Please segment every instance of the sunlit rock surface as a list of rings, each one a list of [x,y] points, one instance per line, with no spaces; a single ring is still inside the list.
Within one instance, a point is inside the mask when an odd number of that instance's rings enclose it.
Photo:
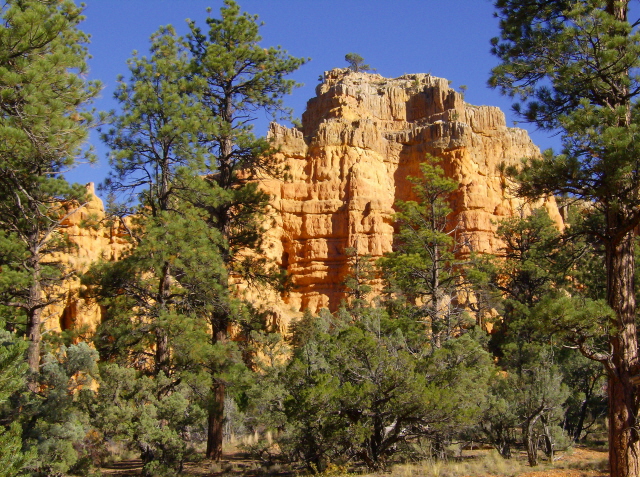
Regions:
[[[411,186],[406,177],[419,175],[419,165],[428,153],[440,157],[445,174],[459,182],[460,187],[450,198],[452,212],[451,223],[459,224],[474,252],[497,253],[501,245],[495,236],[498,220],[528,211],[523,202],[509,194],[509,184],[498,168],[500,163],[513,164],[522,158],[540,155],[525,130],[506,127],[504,114],[496,107],[467,105],[459,93],[450,88],[447,80],[426,74],[417,74],[388,79],[376,74],[354,73],[344,68],[327,72],[316,90],[317,96],[309,101],[299,129],[272,124],[269,133],[279,148],[278,156],[288,165],[288,180],[263,180],[263,186],[273,197],[265,253],[279,263],[291,276],[294,287],[286,296],[239,286],[244,293],[270,312],[273,329],[284,329],[290,320],[307,308],[314,312],[322,308],[336,309],[344,297],[343,281],[349,269],[345,248],[355,247],[359,253],[378,257],[392,250],[394,203],[411,198]],[[127,245],[123,231],[110,226],[80,227],[81,223],[89,217],[98,222],[105,218],[101,200],[95,196],[89,204],[70,219],[66,230],[76,247],[72,255],[63,258],[76,269],[84,272],[95,259],[116,260]],[[96,304],[86,300],[79,280],[67,283],[68,300],[48,310],[47,328],[56,329],[86,325],[92,328],[100,321],[101,312]],[[554,200],[540,202],[560,226],[562,221]]]
[[[460,94],[451,88],[447,80],[426,74],[417,74],[388,79],[376,74],[354,73],[345,68],[327,72],[302,117],[302,129],[291,129],[273,123],[269,134],[280,147],[280,156],[289,165],[290,181],[265,181],[265,188],[272,194],[276,218],[269,251],[291,274],[295,288],[284,301],[293,310],[317,310],[324,307],[334,310],[344,297],[342,283],[348,271],[346,247],[357,247],[359,253],[378,257],[392,250],[394,202],[411,198],[411,186],[406,177],[419,175],[419,166],[427,153],[440,157],[445,174],[459,182],[460,187],[451,197],[452,223],[459,223],[474,252],[498,252],[499,244],[495,235],[498,220],[521,212],[524,202],[509,195],[507,182],[497,169],[500,163],[512,164],[524,157],[536,156],[540,152],[523,129],[506,127],[504,114],[497,107],[468,105]],[[554,220],[562,224],[554,199],[543,202]]]

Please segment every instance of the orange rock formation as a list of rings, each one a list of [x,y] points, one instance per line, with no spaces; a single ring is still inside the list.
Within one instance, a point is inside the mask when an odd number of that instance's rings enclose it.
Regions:
[[[523,157],[537,156],[539,152],[524,130],[506,127],[504,114],[496,107],[470,105],[442,79],[426,74],[417,74],[388,79],[376,74],[354,73],[345,68],[327,71],[303,115],[301,129],[272,124],[269,133],[280,148],[279,156],[289,165],[290,181],[265,180],[263,186],[273,197],[274,227],[269,231],[267,253],[287,269],[296,288],[286,297],[271,296],[267,301],[277,326],[284,327],[291,318],[307,308],[314,312],[324,307],[334,310],[343,298],[343,280],[348,271],[347,247],[357,247],[359,253],[378,257],[392,250],[394,202],[411,198],[411,186],[406,177],[419,175],[419,166],[427,153],[440,157],[446,174],[459,182],[461,187],[451,196],[452,219],[460,223],[475,251],[496,252],[499,247],[495,234],[498,220],[519,213],[524,206],[522,201],[509,195],[506,180],[497,169],[500,163],[516,163]],[[67,259],[78,270],[85,270],[94,259],[116,259],[125,245],[117,230],[79,228],[80,221],[89,214],[104,218],[102,202],[96,197],[70,221],[68,231],[77,246],[77,254]],[[101,318],[98,306],[84,301],[79,281],[69,283],[67,304],[50,309],[49,328],[97,324]],[[542,202],[558,225],[562,222],[553,198]]]
[[[275,124],[271,126],[270,135],[280,147],[280,154],[289,166],[292,181],[267,181],[264,186],[274,197],[277,224],[272,233],[271,252],[292,276],[295,290],[284,300],[292,310],[336,308],[343,297],[342,281],[348,272],[347,247],[357,247],[359,253],[377,257],[392,250],[394,202],[411,198],[411,186],[406,177],[419,175],[419,165],[428,153],[441,158],[445,174],[459,182],[460,188],[451,196],[452,222],[460,223],[475,252],[496,252],[499,247],[495,234],[498,220],[520,212],[524,202],[509,195],[497,166],[503,162],[511,165],[524,157],[536,156],[540,152],[523,129],[507,128],[504,115],[497,107],[469,105],[463,101],[462,95],[450,88],[447,80],[426,74],[416,74],[388,79],[376,74],[354,73],[347,69],[334,69],[326,73],[302,117],[302,128],[291,129]],[[562,224],[554,199],[543,202],[553,219]]]
[[[103,202],[95,193],[94,183],[89,183],[86,190],[90,195],[89,203],[72,215],[63,225],[63,229],[73,247],[70,254],[60,254],[51,258],[67,263],[71,269],[81,273],[86,272],[92,263],[99,260],[116,261],[128,246],[128,242],[124,237],[125,231],[104,223],[105,213]],[[101,320],[101,309],[93,300],[85,296],[85,287],[80,282],[79,276],[65,282],[65,291],[66,299],[47,308],[44,315],[45,329],[56,331],[86,327],[90,330],[94,330]]]

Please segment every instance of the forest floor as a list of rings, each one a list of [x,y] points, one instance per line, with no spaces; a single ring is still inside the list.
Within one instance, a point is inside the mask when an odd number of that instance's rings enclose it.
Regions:
[[[460,458],[446,462],[429,462],[393,465],[385,472],[369,473],[364,469],[356,469],[330,468],[320,475],[324,477],[339,477],[344,474],[353,477],[524,477],[605,477],[609,475],[607,468],[607,450],[577,446],[565,452],[558,452],[552,466],[548,461],[542,461],[535,470],[528,466],[525,453],[520,453],[514,458],[504,461],[495,451],[484,449],[464,452]],[[220,462],[206,461],[186,464],[183,475],[197,477],[211,476],[222,477],[258,477],[262,476],[277,477],[301,476],[310,475],[306,471],[279,464],[267,464],[252,458],[246,453],[231,449]],[[140,475],[142,463],[139,459],[132,459],[111,464],[100,471],[106,477],[126,477]]]

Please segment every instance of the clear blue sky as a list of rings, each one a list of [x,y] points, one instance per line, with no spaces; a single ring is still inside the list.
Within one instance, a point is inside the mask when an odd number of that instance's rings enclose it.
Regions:
[[[455,88],[465,84],[468,88],[464,98],[471,104],[499,106],[507,115],[507,124],[511,125],[516,118],[510,112],[511,100],[486,86],[491,68],[497,64],[497,59],[490,54],[490,39],[498,34],[498,23],[491,0],[237,0],[243,10],[257,15],[264,24],[261,30],[264,47],[279,45],[293,55],[312,59],[291,77],[304,85],[284,100],[299,118],[308,100],[312,97],[320,75],[333,67],[345,67],[344,54],[351,52],[358,53],[384,77],[395,77],[408,73],[427,73],[450,80]],[[117,109],[117,104],[112,98],[117,75],[128,75],[126,61],[135,49],[141,54],[148,52],[149,36],[162,25],[173,24],[181,35],[187,31],[185,19],[190,18],[205,28],[206,7],[212,7],[212,16],[218,16],[222,0],[84,0],[86,20],[80,27],[91,35],[89,78],[103,81],[104,89],[95,107],[100,110]],[[102,182],[108,170],[107,151],[94,131],[90,141],[97,151],[100,162],[96,165],[80,165],[67,176],[69,180],[79,182]],[[537,132],[530,126],[519,124],[529,130],[536,144],[542,148],[557,147],[557,138],[550,138],[548,133]],[[256,122],[256,134],[265,135],[268,122],[266,117]]]

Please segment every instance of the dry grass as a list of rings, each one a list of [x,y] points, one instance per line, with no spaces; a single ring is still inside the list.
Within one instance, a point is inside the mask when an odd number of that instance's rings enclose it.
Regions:
[[[332,465],[323,473],[318,474],[314,477],[460,477],[604,477],[609,475],[607,471],[607,453],[600,449],[575,448],[558,454],[555,463],[542,462],[535,470],[527,465],[526,456],[523,452],[512,459],[504,460],[495,450],[486,450],[464,451],[462,459],[443,462],[427,461],[419,463],[394,465],[384,473],[368,473],[362,468],[355,471],[342,466]],[[227,448],[223,462],[213,462],[205,460],[201,462],[186,464],[185,475],[197,477],[213,476],[236,477],[256,477],[260,476],[283,477],[299,477],[307,475],[294,467],[275,463],[267,465],[252,458],[236,449],[232,453]],[[108,469],[102,469],[104,475],[115,477],[135,476],[140,474],[141,462],[137,460],[129,460],[110,465]]]
[[[513,476],[518,475],[527,469],[522,462],[516,459],[504,460],[495,450],[463,460],[457,461],[428,461],[417,464],[409,464],[397,465],[392,468],[391,473],[391,477],[408,477],[412,476],[427,477],[443,477],[484,476],[488,475],[497,476]]]
[[[560,454],[554,463],[543,462],[537,467],[533,469],[527,465],[526,457],[522,455],[512,459],[505,460],[495,451],[483,451],[475,453],[460,461],[434,462],[429,461],[417,464],[395,465],[390,472],[391,477],[535,477],[599,477],[607,475],[607,454],[600,451],[594,451],[583,449],[575,449],[567,453]]]

